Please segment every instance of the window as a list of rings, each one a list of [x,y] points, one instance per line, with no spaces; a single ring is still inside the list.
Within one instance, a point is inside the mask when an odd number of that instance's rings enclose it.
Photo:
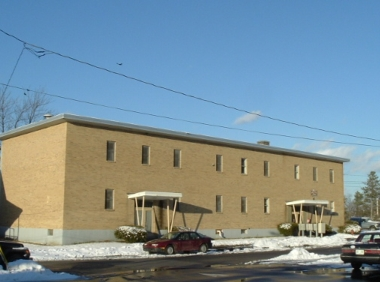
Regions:
[[[150,147],[148,146],[143,145],[142,148],[142,164],[149,164],[150,162]]]
[[[294,168],[294,178],[296,179],[300,179],[300,169],[299,165],[295,165]]]
[[[241,173],[243,174],[247,174],[247,160],[246,158],[242,158],[241,161]]]
[[[116,142],[112,141],[107,141],[107,145],[106,160],[109,161],[115,161],[115,152]]]
[[[216,212],[217,212],[221,213],[222,211],[223,205],[222,201],[223,199],[221,195],[217,195],[216,198]]]
[[[313,181],[318,181],[318,168],[317,167],[313,167]]]
[[[334,170],[332,169],[329,170],[329,175],[330,183],[334,183]]]
[[[175,149],[174,152],[174,159],[173,166],[177,168],[180,168],[181,166],[181,150],[177,149]]]
[[[216,155],[216,171],[221,172],[223,171],[223,156],[221,155]]]
[[[243,213],[247,213],[247,198],[245,197],[241,197],[241,212]]]
[[[193,232],[191,232],[190,235],[190,239],[193,240],[200,239],[200,237],[197,233]]]
[[[265,214],[269,214],[270,212],[270,203],[269,198],[264,198],[264,212]]]
[[[270,175],[270,170],[269,161],[264,161],[264,176],[269,177]]]
[[[108,210],[113,210],[114,208],[114,190],[112,189],[106,189],[105,192],[105,209]]]

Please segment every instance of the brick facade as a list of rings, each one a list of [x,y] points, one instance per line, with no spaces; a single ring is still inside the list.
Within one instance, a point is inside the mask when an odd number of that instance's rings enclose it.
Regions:
[[[311,199],[310,191],[314,189],[319,193],[316,198],[335,202],[336,215],[325,217],[324,221],[335,227],[343,224],[344,214],[343,162],[349,160],[287,150],[279,150],[270,146],[242,144],[238,142],[218,142],[219,139],[204,139],[193,136],[187,137],[183,134],[144,130],[140,131],[125,124],[112,124],[65,115],[60,115],[20,130],[2,135],[2,170],[5,198],[1,205],[0,227],[24,240],[45,243],[63,244],[88,241],[93,238],[90,232],[108,231],[104,238],[95,236],[96,240],[106,240],[118,226],[134,224],[134,201],[128,198],[128,194],[144,191],[178,192],[183,194],[174,222],[174,226],[186,226],[215,237],[215,229],[222,229],[235,237],[243,229],[252,230],[251,235],[256,235],[255,231],[264,230],[268,234],[276,234],[276,224],[292,220],[285,202],[303,199]],[[167,228],[166,203],[153,201],[152,232],[158,232]],[[105,189],[114,189],[114,210],[105,209]],[[107,141],[115,141],[115,161],[106,161]],[[142,145],[150,146],[150,161],[148,165],[142,164]],[[177,168],[173,166],[175,149],[181,150],[181,166]],[[221,213],[216,213],[216,195],[223,195],[223,209]],[[216,171],[216,155],[223,155],[223,172]],[[241,197],[247,197],[247,213],[241,213]],[[241,174],[241,158],[247,159],[247,174]],[[269,198],[270,213],[264,214],[264,198]],[[300,165],[299,179],[294,179],[294,165]],[[269,176],[264,176],[264,161],[269,162]],[[318,181],[313,181],[313,166],[318,168]],[[330,183],[329,170],[334,170],[334,182]],[[31,235],[31,229],[36,236]]]

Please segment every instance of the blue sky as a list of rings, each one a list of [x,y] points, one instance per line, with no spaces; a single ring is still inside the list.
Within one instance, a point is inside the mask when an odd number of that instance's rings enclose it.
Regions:
[[[49,54],[39,58],[27,50],[23,51],[9,85],[27,89],[45,88],[46,93],[67,98],[52,97],[51,107],[54,113],[70,113],[256,143],[260,140],[269,140],[273,146],[332,155],[351,159],[350,163],[345,164],[345,192],[351,195],[361,187],[369,172],[380,170],[380,137],[377,129],[379,117],[380,49],[380,1],[150,1],[0,1],[0,45],[0,83],[7,83],[24,45],[5,32],[23,41],[69,57]],[[24,90],[10,87],[13,96],[23,99]],[[161,86],[186,94],[180,94],[137,81],[133,78]],[[83,100],[108,107],[79,103],[69,99]],[[260,113],[247,117],[247,112]],[[362,137],[354,138],[345,134]]]

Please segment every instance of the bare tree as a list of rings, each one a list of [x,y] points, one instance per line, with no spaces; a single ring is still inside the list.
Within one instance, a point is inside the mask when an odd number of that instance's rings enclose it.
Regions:
[[[355,196],[355,200],[351,194],[347,194],[349,195],[345,195],[345,220],[347,221],[353,216],[359,215],[358,214],[358,209],[357,205],[358,195]]]
[[[12,128],[16,128],[22,125],[29,124],[43,118],[43,115],[51,111],[47,107],[52,101],[45,95],[43,87],[34,91],[28,91],[24,93],[23,97],[16,98],[12,98],[11,93],[7,92],[3,89],[1,90],[0,97],[0,129],[2,133]]]
[[[1,132],[4,132],[8,130],[10,125],[13,113],[13,101],[11,98],[10,93],[5,92],[5,89],[1,89],[0,98],[0,128]]]

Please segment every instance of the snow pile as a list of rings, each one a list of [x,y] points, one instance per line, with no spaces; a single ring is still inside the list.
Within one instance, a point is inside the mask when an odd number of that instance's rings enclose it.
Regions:
[[[274,258],[270,259],[263,263],[274,262],[280,262],[284,263],[288,262],[292,264],[296,263],[301,264],[310,264],[337,263],[341,264],[342,262],[340,259],[340,255],[320,255],[313,253],[308,252],[306,249],[302,248],[295,248],[289,252],[289,254],[279,256],[279,257]]]
[[[215,240],[212,242],[213,246],[234,245],[252,245],[253,249],[258,250],[279,250],[290,249],[298,247],[321,247],[336,246],[340,246],[346,243],[348,239],[353,239],[357,237],[352,235],[346,234],[337,234],[333,236],[319,237],[308,237],[304,236],[296,237],[291,236],[287,237],[254,238],[248,239],[231,240],[225,239]]]
[[[30,260],[17,260],[19,261],[12,262],[8,264],[8,271],[0,270],[0,281],[53,281],[74,280],[80,278],[77,276],[65,273],[55,273],[47,269],[35,262]]]
[[[130,243],[130,244],[122,242],[109,242],[105,243],[80,244],[61,246],[46,246],[27,244],[23,244],[30,249],[34,261],[66,260],[95,259],[114,258],[127,258],[147,256],[149,255],[142,250],[142,243]]]

